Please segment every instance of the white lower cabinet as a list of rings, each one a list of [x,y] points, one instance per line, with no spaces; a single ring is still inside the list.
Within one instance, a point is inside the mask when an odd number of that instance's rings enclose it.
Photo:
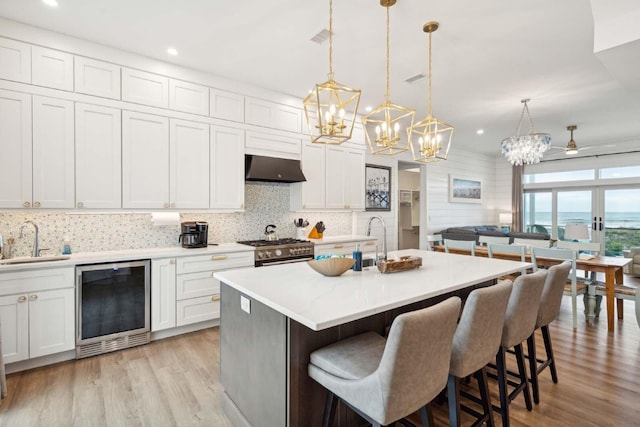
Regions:
[[[220,318],[220,283],[213,276],[214,272],[238,268],[251,267],[254,263],[254,251],[246,251],[193,256],[167,259],[152,260],[151,295],[151,326],[152,332]]]
[[[322,255],[339,255],[352,256],[358,245],[362,254],[374,255],[376,250],[377,240],[363,240],[361,241],[354,241],[330,243],[316,243],[314,251],[315,256]]]
[[[66,268],[5,273],[0,278],[0,320],[4,362],[11,363],[70,350],[75,348],[75,306],[74,271],[73,267]]]
[[[176,258],[168,259],[154,259],[151,263],[151,331],[153,332],[176,327]]]

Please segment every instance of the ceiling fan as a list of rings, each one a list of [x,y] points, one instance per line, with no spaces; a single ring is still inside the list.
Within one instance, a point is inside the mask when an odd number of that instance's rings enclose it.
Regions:
[[[551,145],[551,149],[558,150],[549,154],[552,156],[557,155],[563,153],[568,156],[576,155],[581,152],[595,148],[597,148],[596,146],[592,146],[584,147],[579,148],[574,140],[573,135],[573,131],[577,129],[577,125],[569,125],[566,130],[570,131],[570,141],[568,142],[566,147],[556,146]]]

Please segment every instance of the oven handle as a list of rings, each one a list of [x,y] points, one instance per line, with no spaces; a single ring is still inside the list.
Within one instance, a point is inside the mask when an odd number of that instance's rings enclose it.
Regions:
[[[295,259],[291,260],[273,261],[267,261],[255,266],[267,266],[285,264],[291,263],[304,262],[309,261],[314,259],[314,257],[307,257],[303,258]]]

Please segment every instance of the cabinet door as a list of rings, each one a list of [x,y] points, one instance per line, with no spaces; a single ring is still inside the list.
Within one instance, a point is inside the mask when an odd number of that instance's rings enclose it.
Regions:
[[[292,209],[320,209],[325,208],[326,201],[325,194],[325,148],[324,144],[314,144],[308,143],[302,145],[302,157],[301,164],[303,172],[307,180],[306,182],[291,184],[292,197]],[[299,206],[293,206],[294,201],[299,201]]]
[[[210,207],[222,209],[244,209],[244,189],[245,185],[244,172],[244,130],[211,125],[210,154]]]
[[[214,271],[204,271],[206,272],[201,272],[178,275],[176,281],[176,298],[178,301],[186,299],[216,294],[220,294],[220,285],[218,280],[213,277]]]
[[[76,159],[76,206],[80,208],[121,208],[121,110],[112,108],[77,103],[75,107],[76,113],[75,127],[76,131],[76,147],[75,151]]]
[[[214,295],[212,296],[207,296],[182,300],[176,303],[177,310],[176,321],[177,326],[181,326],[205,321],[215,319],[220,317],[220,295]]]
[[[29,348],[30,358],[34,358],[65,351],[75,349],[75,288],[64,289],[38,292],[29,294]]]
[[[194,84],[177,80],[169,79],[169,109],[207,116],[209,113],[209,88],[204,86]]]
[[[326,207],[332,209],[343,209],[347,208],[345,201],[345,187],[349,184],[345,182],[346,152],[342,147],[328,145],[326,148],[326,200]]]
[[[346,151],[345,166],[345,176],[344,185],[345,203],[348,208],[354,210],[365,210],[365,152],[361,150],[355,150],[349,149]]]
[[[74,106],[72,101],[37,96],[33,96],[33,207],[54,208],[72,208],[74,204],[74,175],[75,171],[74,162]]]
[[[172,328],[176,326],[176,259],[160,259],[158,260],[152,260],[151,267],[151,332]]]
[[[170,184],[170,190],[171,208],[209,208],[209,125],[205,124],[175,119],[170,119],[170,142],[171,152],[170,161],[171,165]]]
[[[2,347],[4,363],[11,363],[28,359],[29,357],[29,343],[28,339],[29,333],[29,314],[28,299],[26,294],[4,296],[0,297],[0,335],[2,338]]]
[[[210,116],[212,117],[239,122],[244,122],[244,96],[230,92],[212,88],[210,88]]]
[[[169,190],[170,170],[169,127],[169,118],[158,116],[128,111],[122,111],[122,136],[123,208],[170,208]]]
[[[73,55],[63,52],[38,46],[32,46],[32,84],[69,91],[73,91],[74,79],[73,73],[74,69]]]
[[[302,121],[302,110],[281,104],[255,98],[245,97],[245,121],[250,124],[278,129],[300,133]]]
[[[75,79],[75,91],[81,93],[109,98],[116,99],[120,99],[120,66],[79,56],[75,56],[74,67],[75,71],[74,75]]]
[[[245,147],[247,154],[261,155],[273,157],[278,157],[290,159],[301,159],[301,139],[289,136],[285,136],[283,132],[279,133],[266,133],[247,130],[246,135]]]
[[[126,68],[122,68],[122,100],[136,103],[164,108],[168,108],[168,86],[169,78],[155,74],[130,69]]]
[[[25,83],[31,83],[31,45],[6,38],[0,37],[0,78],[3,79]]]
[[[0,202],[0,208],[11,208],[30,207],[32,199],[32,128],[31,95],[15,92],[0,90],[0,137],[2,154],[0,156]]]

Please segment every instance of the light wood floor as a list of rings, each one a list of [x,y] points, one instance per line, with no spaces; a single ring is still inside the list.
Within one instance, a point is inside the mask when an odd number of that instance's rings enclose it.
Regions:
[[[217,327],[202,331],[156,342],[144,346],[81,360],[67,362],[7,376],[9,396],[0,404],[0,426],[214,426],[230,426],[220,407],[221,386],[219,382],[219,332]],[[605,316],[590,325],[581,322],[575,332],[571,327],[570,300],[565,298],[559,319],[552,324],[551,331],[559,372],[559,384],[553,384],[546,370],[541,377],[541,403],[527,413],[521,396],[511,404],[512,426],[640,426],[640,329],[636,323],[633,303],[625,300],[625,319],[617,322],[614,334],[607,334]],[[434,404],[436,426],[448,425],[447,407]],[[492,382],[492,392],[495,401],[497,386]],[[538,351],[544,351],[538,339]]]

